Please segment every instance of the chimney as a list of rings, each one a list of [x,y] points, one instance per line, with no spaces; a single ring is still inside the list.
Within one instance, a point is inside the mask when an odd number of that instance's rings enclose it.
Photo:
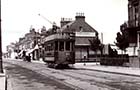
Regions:
[[[62,27],[67,24],[71,22],[73,20],[70,18],[61,18],[61,22],[60,20],[61,27]]]
[[[75,19],[77,20],[84,21],[85,21],[85,18],[84,13],[76,13]]]

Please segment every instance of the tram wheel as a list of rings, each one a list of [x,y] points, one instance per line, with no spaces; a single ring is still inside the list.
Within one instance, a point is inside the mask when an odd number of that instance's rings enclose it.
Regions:
[[[49,68],[54,68],[55,64],[53,63],[47,63]]]
[[[64,69],[69,68],[69,65],[67,64],[59,64],[54,67],[57,69]]]

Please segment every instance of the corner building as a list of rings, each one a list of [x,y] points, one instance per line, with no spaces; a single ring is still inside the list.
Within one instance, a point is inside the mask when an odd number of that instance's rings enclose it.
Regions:
[[[85,21],[85,17],[83,13],[76,13],[75,19],[73,22],[71,19],[65,18],[61,18],[61,30],[64,32],[75,32],[75,38],[76,36],[75,43],[75,58],[77,61],[82,60],[84,60],[84,57],[89,58],[90,53],[91,54],[94,54],[94,50],[93,52],[90,48],[90,44],[89,39],[91,39],[95,38],[98,33],[98,32]]]

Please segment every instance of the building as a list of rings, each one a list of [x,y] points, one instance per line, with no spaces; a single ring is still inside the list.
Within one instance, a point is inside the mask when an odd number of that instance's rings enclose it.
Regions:
[[[7,53],[6,57],[8,58],[11,58],[11,54],[13,50],[14,49],[10,46],[12,45],[8,45],[7,47],[6,45]]]
[[[129,41],[129,48],[127,48],[127,53],[129,54],[130,58],[129,60],[130,66],[135,67],[140,67],[140,59],[139,61],[140,52],[139,54],[140,48],[140,0],[128,0],[128,21],[121,25],[121,30],[125,30],[127,33],[129,37],[128,39]]]
[[[15,58],[16,54],[15,52],[15,48],[16,44],[12,42],[12,44],[11,42],[9,46],[8,44],[6,48],[7,52],[5,57],[8,58]]]
[[[85,21],[85,18],[84,13],[76,13],[75,19],[73,22],[72,19],[68,18],[62,18],[60,23],[61,25],[61,30],[64,32],[75,32],[76,37],[75,44],[75,54],[76,54],[75,56],[76,60],[83,60],[85,56],[87,59],[89,56],[89,54],[94,54],[94,53],[90,48],[90,44],[89,39],[92,39],[99,33]]]
[[[28,34],[27,32],[23,38],[19,38],[19,42],[18,40],[16,47],[16,51],[19,51],[17,52],[20,58],[22,58],[22,52],[25,51],[26,51],[26,55],[29,55],[30,54],[32,59],[34,60],[38,60],[40,56],[39,48],[38,47],[39,42],[40,44],[40,39],[41,37],[39,32],[36,32],[34,28],[31,28]]]
[[[127,31],[129,38],[128,37],[129,43],[129,48],[127,49],[127,53],[131,56],[138,55],[137,49],[138,50],[140,44],[139,43],[140,39],[139,38],[140,33],[139,35],[140,31],[140,1],[138,0],[128,0],[128,21],[123,24],[120,26],[121,30],[123,30]]]

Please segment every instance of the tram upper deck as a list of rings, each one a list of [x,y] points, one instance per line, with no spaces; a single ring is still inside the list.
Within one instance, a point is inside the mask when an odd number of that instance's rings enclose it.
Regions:
[[[71,32],[60,32],[58,33],[57,33],[49,35],[43,39],[43,42],[45,42],[57,39],[68,39],[75,40],[75,33]]]

